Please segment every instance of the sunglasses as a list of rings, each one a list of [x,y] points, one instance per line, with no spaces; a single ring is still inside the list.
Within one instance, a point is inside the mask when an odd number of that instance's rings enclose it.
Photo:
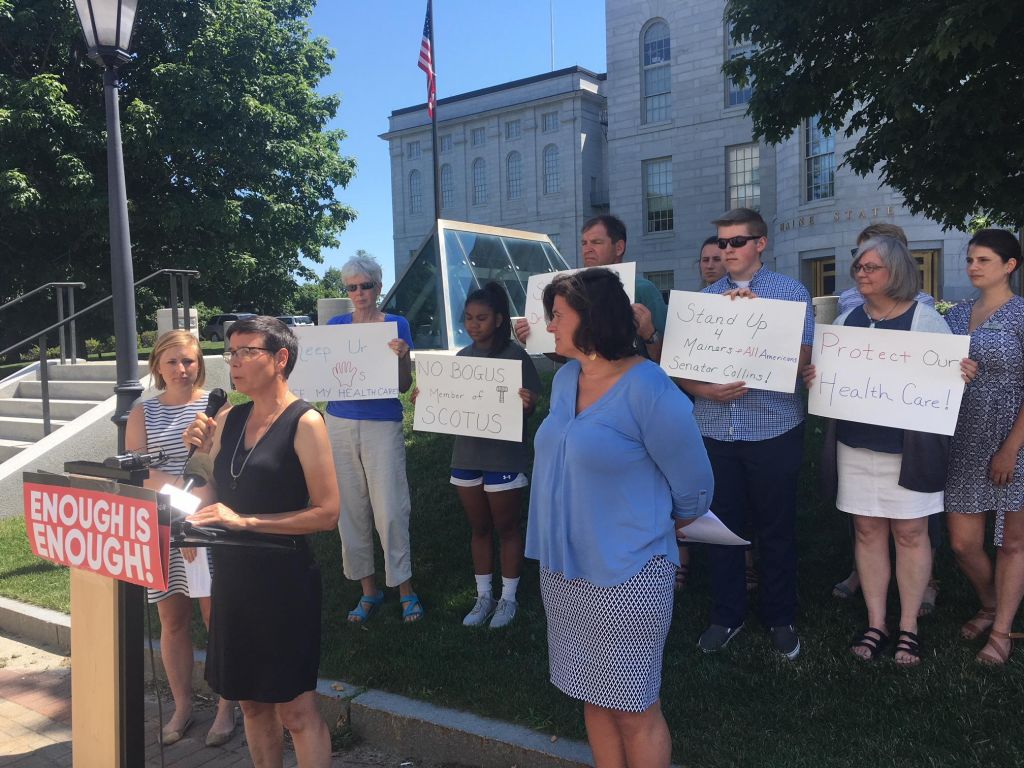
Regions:
[[[347,292],[352,293],[358,290],[367,291],[372,290],[377,284],[373,281],[368,282],[351,284],[347,284],[344,286]]]
[[[760,239],[761,236],[735,236],[727,239],[719,238],[717,241],[717,245],[719,249],[723,250],[730,246],[734,249],[744,247],[748,241]]]

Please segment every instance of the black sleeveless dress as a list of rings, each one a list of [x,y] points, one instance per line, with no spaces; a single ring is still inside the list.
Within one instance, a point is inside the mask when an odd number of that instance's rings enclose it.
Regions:
[[[224,546],[211,548],[216,576],[212,589],[212,609],[205,678],[215,692],[228,699],[280,704],[316,687],[320,650],[321,618],[321,577],[305,537],[300,537],[297,551]],[[223,426],[220,451],[213,467],[220,502],[242,515],[283,513],[307,508],[309,494],[294,444],[298,421],[311,406],[300,399],[288,405],[251,452],[238,442],[253,404],[232,407]]]

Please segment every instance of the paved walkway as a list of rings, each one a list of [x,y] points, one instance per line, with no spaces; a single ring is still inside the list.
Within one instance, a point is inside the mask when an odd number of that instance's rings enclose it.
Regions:
[[[71,768],[71,699],[69,659],[0,635],[0,768]],[[199,701],[196,706],[194,723],[184,739],[164,750],[164,765],[168,768],[214,768],[251,765],[240,726],[235,737],[222,748],[205,747],[204,739],[214,714],[213,705]],[[438,768],[437,764],[410,760],[358,745],[335,755],[331,768],[366,768],[371,767]],[[156,739],[158,724],[156,700],[149,694],[146,703],[146,721],[147,767],[160,768],[160,760]],[[289,751],[283,764],[289,768],[296,765],[294,755]],[[166,716],[170,701],[164,703]]]

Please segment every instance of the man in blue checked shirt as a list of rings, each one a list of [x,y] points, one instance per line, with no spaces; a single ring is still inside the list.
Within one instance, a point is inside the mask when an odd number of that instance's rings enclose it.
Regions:
[[[790,661],[800,654],[800,640],[794,626],[797,605],[795,526],[796,486],[803,453],[804,407],[795,382],[793,394],[747,388],[745,381],[719,385],[681,378],[680,385],[695,398],[694,411],[714,471],[715,487],[712,509],[732,530],[743,530],[745,518],[749,519],[758,549],[760,580],[759,620],[769,629],[773,649]],[[758,212],[742,208],[730,210],[713,223],[718,229],[718,242],[728,274],[703,290],[737,299],[758,297],[804,302],[806,306],[799,369],[809,364],[814,330],[813,311],[809,292],[800,282],[765,268],[760,258],[767,245],[767,225]],[[721,651],[743,627],[748,609],[743,547],[708,545],[713,597],[710,626],[701,634],[698,645],[705,652]]]

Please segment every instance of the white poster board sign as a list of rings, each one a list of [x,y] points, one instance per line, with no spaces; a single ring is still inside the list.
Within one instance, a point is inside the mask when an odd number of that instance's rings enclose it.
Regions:
[[[801,342],[807,309],[806,303],[762,298],[731,298],[723,295],[681,291],[671,291],[665,337],[660,365],[670,376],[720,384],[744,381],[748,388],[793,393],[796,387]]]
[[[546,329],[547,324],[542,300],[544,290],[557,276],[574,274],[582,269],[575,269],[529,276],[524,313],[531,329],[526,341],[526,350],[532,354],[555,353],[554,337]],[[635,302],[635,286],[636,264],[631,262],[609,265],[606,268],[618,274],[631,303]]]
[[[809,394],[808,406],[810,413],[828,417],[924,432],[953,435],[965,386],[960,373],[960,360],[969,355],[969,336],[825,325],[816,328],[812,359],[817,374]]]
[[[518,442],[522,441],[523,405],[518,391],[522,386],[522,362],[518,360],[483,358],[419,352],[415,358],[416,385],[418,390],[414,418],[414,429],[420,431],[469,436]]]
[[[398,358],[387,344],[398,335],[397,322],[314,326],[301,326],[293,328],[300,344],[296,365],[288,380],[289,387],[294,394],[308,401],[355,400],[398,397]]]

